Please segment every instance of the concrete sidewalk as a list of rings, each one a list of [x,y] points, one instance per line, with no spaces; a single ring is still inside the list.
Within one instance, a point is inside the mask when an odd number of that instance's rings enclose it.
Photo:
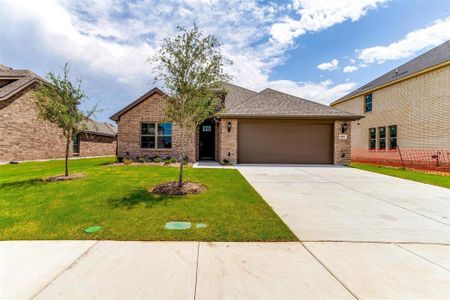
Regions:
[[[234,243],[156,242],[72,241],[0,241],[0,298],[7,299],[204,299],[331,299],[371,298],[441,299],[450,297],[450,246],[434,245],[407,245],[356,243]]]

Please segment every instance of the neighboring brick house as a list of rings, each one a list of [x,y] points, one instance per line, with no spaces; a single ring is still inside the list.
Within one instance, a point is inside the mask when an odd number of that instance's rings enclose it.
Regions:
[[[65,157],[65,140],[62,134],[62,130],[52,123],[39,120],[33,94],[41,78],[29,70],[16,70],[0,65],[0,162],[61,158]],[[116,155],[116,134],[117,128],[110,124],[87,120],[85,124],[87,128],[75,138],[75,144],[71,146],[71,156],[97,156]]]
[[[190,140],[188,155],[189,161],[207,160],[226,161],[233,163],[299,163],[322,164],[349,164],[351,152],[350,141],[351,121],[359,119],[357,115],[336,110],[324,105],[269,89],[264,90],[258,93],[235,85],[224,84],[225,95],[223,101],[223,110],[214,117],[201,124]],[[166,96],[161,90],[154,88],[110,118],[118,123],[118,156],[133,159],[155,156],[165,156],[178,157],[180,144],[178,126],[168,122],[165,114]]]
[[[358,161],[375,162],[396,165],[405,164],[414,165],[450,167],[450,40],[439,46],[390,71],[331,104],[333,108],[364,116],[362,120],[355,121],[352,127],[352,159]]]

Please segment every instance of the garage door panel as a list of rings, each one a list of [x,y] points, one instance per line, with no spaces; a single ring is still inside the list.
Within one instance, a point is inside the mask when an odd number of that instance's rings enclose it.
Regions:
[[[332,163],[333,152],[332,143],[333,124],[312,124],[299,121],[255,120],[240,120],[238,127],[238,161],[241,163],[304,163],[325,164]]]

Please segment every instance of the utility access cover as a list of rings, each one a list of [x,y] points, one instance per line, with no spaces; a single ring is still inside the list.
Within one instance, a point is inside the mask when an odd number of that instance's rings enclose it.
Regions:
[[[183,230],[190,229],[192,226],[190,222],[181,222],[178,221],[174,222],[168,222],[166,223],[164,228],[170,230]]]

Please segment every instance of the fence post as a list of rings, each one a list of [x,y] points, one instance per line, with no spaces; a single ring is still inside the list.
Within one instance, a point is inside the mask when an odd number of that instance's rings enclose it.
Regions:
[[[399,146],[397,146],[397,149],[399,153],[401,161],[402,166],[402,170],[405,170],[405,166],[402,155],[401,151]]]

